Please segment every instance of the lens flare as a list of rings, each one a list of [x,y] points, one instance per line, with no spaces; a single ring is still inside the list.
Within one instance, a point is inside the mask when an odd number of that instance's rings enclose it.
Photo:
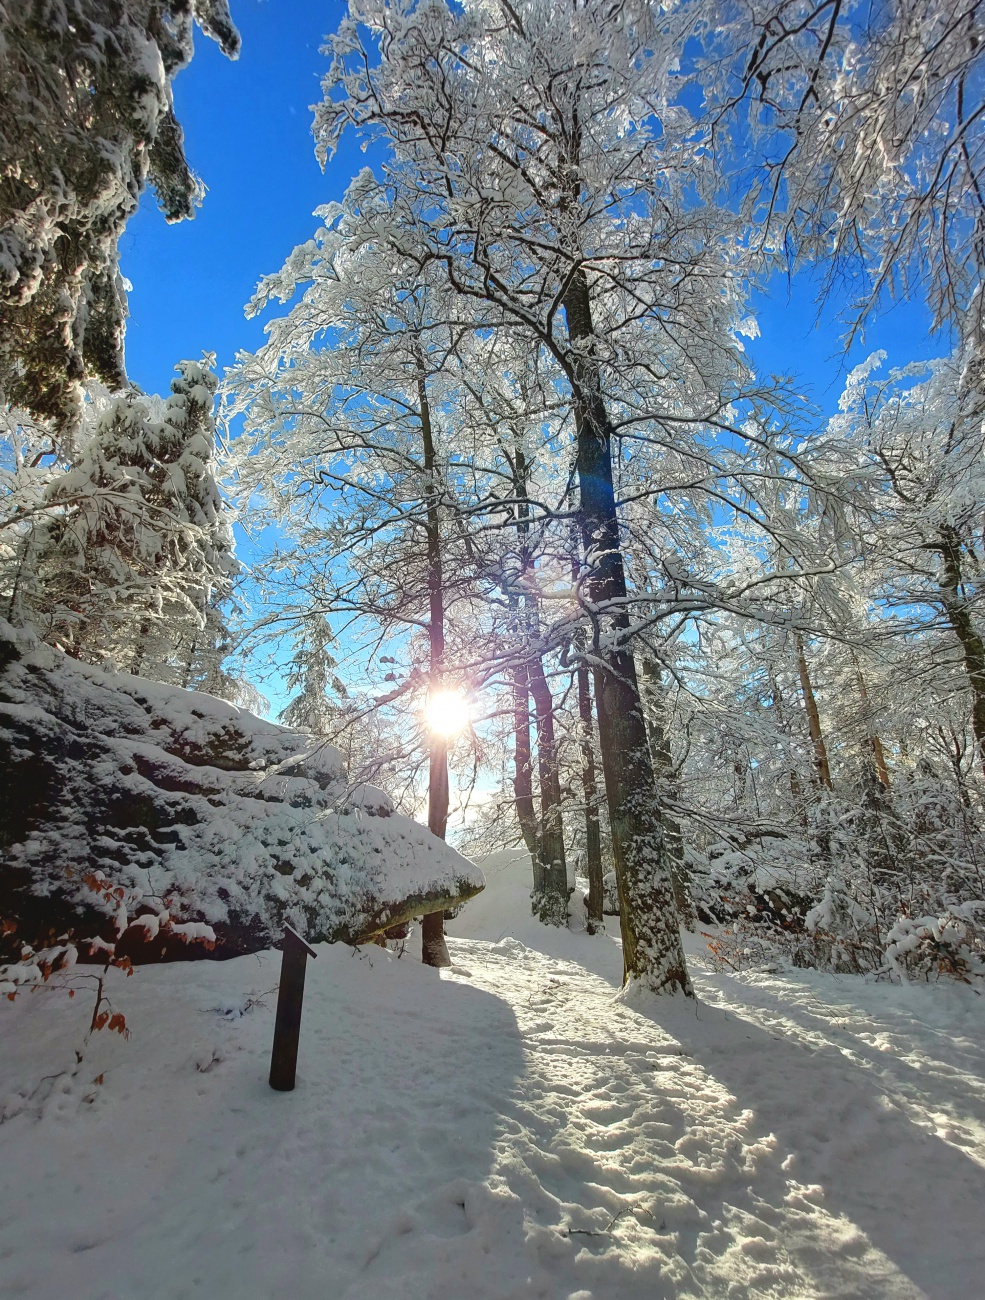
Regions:
[[[426,721],[429,729],[438,735],[451,736],[463,730],[468,726],[470,715],[468,701],[463,691],[456,689],[439,690],[429,696],[425,711]]]

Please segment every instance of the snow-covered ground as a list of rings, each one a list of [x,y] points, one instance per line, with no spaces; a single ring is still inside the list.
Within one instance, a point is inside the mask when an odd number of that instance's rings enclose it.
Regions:
[[[563,1300],[657,1300],[661,1297],[926,1297],[972,1300],[985,1295],[985,1000],[964,987],[891,987],[816,974],[723,976],[710,971],[695,940],[690,957],[702,1001],[628,1003],[617,996],[621,956],[614,937],[548,931],[526,916],[527,867],[509,852],[484,862],[489,887],[451,925],[454,968],[441,974],[382,951],[321,947],[309,968],[297,1091],[277,1095],[266,1084],[279,955],[144,968],[128,979],[113,970],[111,997],[132,1028],[130,1041],[104,1030],[93,1037],[75,1074],[71,1069],[92,1008],[91,993],[41,992],[0,1008],[0,1295],[47,1300],[155,1300],[159,1298],[362,1300],[539,1297]]]

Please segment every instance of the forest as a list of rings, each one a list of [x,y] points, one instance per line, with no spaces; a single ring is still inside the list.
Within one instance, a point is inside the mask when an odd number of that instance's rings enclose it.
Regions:
[[[628,973],[657,988],[688,987],[675,924],[726,923],[722,961],[779,959],[829,970],[969,978],[983,971],[985,654],[980,625],[982,399],[977,27],[973,8],[889,6],[862,35],[860,14],[786,4],[767,16],[709,8],[577,5],[561,39],[552,6],[470,6],[356,5],[329,40],[314,142],[324,164],[348,131],[381,149],[278,271],[261,279],[247,313],[279,301],[264,344],[217,379],[205,360],[185,361],[165,400],[125,386],[119,236],[147,182],[168,221],[190,216],[202,190],[185,159],[169,81],[192,56],[192,12],[139,7],[114,29],[109,6],[77,5],[86,25],[6,21],[2,357],[5,406],[0,594],[6,618],[74,658],[257,706],[249,667],[272,659],[284,680],[281,721],[342,747],[352,772],[375,781],[444,838],[452,777],[466,852],[523,842],[532,859],[533,908],[551,925],[584,906],[589,928],[618,912]],[[837,415],[824,421],[792,377],[755,374],[742,343],[758,331],[748,300],[759,283],[812,266],[821,294],[838,294],[847,335],[900,296],[926,296],[944,353],[929,364],[875,353],[846,373]],[[194,18],[233,57],[239,42],[224,4],[198,4]],[[233,520],[263,540],[247,568],[235,558]],[[427,700],[445,704],[445,730],[427,726]]]
[[[169,224],[210,208],[174,98],[208,41],[250,76],[231,0],[0,0],[0,988],[19,1017],[65,988],[88,999],[74,1081],[105,1027],[123,1040],[156,1012],[145,984],[136,1021],[114,990],[142,962],[205,957],[169,994],[170,1011],[228,984],[232,1021],[263,1002],[229,982],[290,925],[312,942],[344,992],[402,1041],[412,1000],[463,986],[474,968],[497,997],[550,999],[567,981],[610,979],[592,1025],[637,1006],[685,1043],[688,1009],[733,1007],[730,997],[775,998],[756,1033],[820,997],[836,1033],[838,997],[863,1000],[862,1026],[905,995],[972,1051],[964,1017],[985,976],[985,72],[982,11],[969,0],[357,0],[325,7],[317,102],[297,119],[328,194],[279,268],[241,250],[254,282],[235,356],[174,357],[170,392],[146,392],[126,371],[129,295],[120,249],[145,193]],[[845,1175],[845,1213],[869,1235],[860,1274],[811,1274],[801,1257],[743,1273],[698,1199],[707,1246],[661,1256],[660,1285],[616,1251],[597,1275],[546,1261],[477,1289],[430,1256],[428,1209],[410,1213],[410,1256],[375,1284],[352,1264],[345,1296],[970,1296],[960,1240],[937,1284],[894,1253],[852,1201]],[[808,347],[838,378],[830,401],[795,367],[777,374],[755,363],[764,303],[808,287],[817,322]],[[594,1219],[565,1218],[558,1251],[627,1231],[648,1259],[671,1212],[618,1200],[619,1182]],[[440,1204],[496,1242],[517,1231],[502,1187],[479,1180]],[[51,1107],[61,1084],[28,1085],[25,1064],[0,1123]],[[978,1156],[930,1181],[969,1205]],[[972,1133],[985,1134],[980,1077],[965,1062]],[[729,1055],[711,1027],[679,1056]],[[465,1003],[462,1044],[496,1033]],[[408,1041],[403,1061],[427,1094],[427,1059]],[[783,1088],[812,1087],[806,1066],[779,1063]],[[342,947],[377,969],[359,992]],[[119,1295],[193,1294],[161,1283]],[[23,1294],[60,1294],[57,1272]],[[384,1268],[392,1243],[359,1268]]]

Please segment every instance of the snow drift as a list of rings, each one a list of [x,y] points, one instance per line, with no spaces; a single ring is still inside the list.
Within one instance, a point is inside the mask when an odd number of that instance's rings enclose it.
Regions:
[[[188,940],[216,937],[212,956],[225,957],[270,947],[287,921],[313,941],[358,942],[413,915],[453,906],[482,889],[482,875],[473,864],[395,808],[385,793],[368,786],[349,787],[338,750],[206,695],[81,665],[0,620],[0,914],[11,961],[25,943],[36,950],[71,936],[115,945],[115,953],[143,961],[205,954]]]

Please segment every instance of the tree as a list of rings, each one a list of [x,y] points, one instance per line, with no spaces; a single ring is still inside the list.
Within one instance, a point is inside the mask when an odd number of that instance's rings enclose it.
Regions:
[[[194,675],[194,654],[223,638],[217,605],[228,596],[236,571],[231,528],[215,478],[215,425],[212,411],[217,382],[208,356],[201,363],[181,362],[167,402],[130,393],[115,397],[104,392],[89,403],[71,464],[50,473],[36,508],[8,521],[19,537],[10,562],[6,612],[11,621],[32,625],[49,641],[92,663],[111,658],[122,666],[174,682]]]
[[[313,612],[299,620],[293,636],[293,649],[286,680],[288,690],[296,691],[278,717],[285,726],[315,735],[326,735],[339,714],[339,704],[332,702],[332,695],[338,701],[346,698],[348,692],[336,673],[337,663],[329,648],[336,639],[326,616],[320,612]]]
[[[509,611],[508,627],[515,642],[516,661],[513,666],[514,716],[516,745],[515,778],[517,817],[533,861],[532,913],[546,923],[562,926],[567,923],[569,894],[565,848],[558,742],[555,723],[555,706],[544,663],[548,641],[543,637],[538,565],[549,557],[539,553],[553,520],[551,511],[535,522],[531,497],[537,465],[527,446],[534,426],[544,421],[550,406],[546,396],[524,370],[509,368],[501,379],[496,374],[479,391],[474,383],[471,388],[507,465],[510,478],[511,514],[516,537],[504,536],[505,548],[498,563]],[[531,717],[536,727],[539,818],[534,811],[530,733]],[[505,348],[493,347],[489,359],[491,371],[505,359]]]
[[[730,5],[708,24],[701,4],[691,6],[698,54],[689,65],[705,99],[696,129],[715,159],[721,181],[720,200],[739,205],[769,266],[814,262],[822,266],[827,290],[859,269],[864,290],[850,310],[855,322],[876,308],[883,290],[906,298],[924,289],[937,323],[957,323],[967,339],[982,340],[985,269],[985,125],[982,72],[985,47],[982,13],[973,0],[942,0],[930,7],[916,0],[896,0],[874,7],[857,0],[831,4],[823,0],[772,0],[764,6]]]
[[[81,413],[81,388],[87,378],[96,377],[114,390],[124,387],[123,344],[127,300],[118,270],[118,241],[148,179],[153,185],[167,221],[190,217],[204,190],[186,163],[181,128],[174,115],[170,81],[192,59],[195,24],[235,59],[240,43],[225,0],[60,0],[7,0],[0,8],[0,400],[60,424],[73,423]]]
[[[229,381],[237,408],[247,412],[247,451],[237,462],[243,495],[264,492],[285,528],[296,536],[306,571],[316,557],[323,563],[317,578],[319,608],[372,620],[379,630],[379,646],[398,641],[404,657],[417,658],[421,641],[426,645],[425,663],[412,662],[395,694],[417,696],[417,730],[428,753],[428,823],[432,833],[444,839],[449,809],[448,736],[425,723],[426,701],[457,685],[455,663],[463,657],[457,644],[449,663],[448,645],[456,603],[468,600],[475,560],[459,503],[471,477],[466,450],[454,433],[460,395],[456,357],[460,333],[439,286],[410,273],[411,263],[398,260],[372,227],[385,228],[390,213],[367,192],[365,174],[352,184],[344,202],[323,212],[332,223],[261,287],[258,304],[275,294],[289,298],[300,283],[308,283],[301,303],[271,327],[271,342],[254,357],[243,357]],[[424,961],[433,965],[449,965],[440,912],[424,920]]]
[[[602,853],[595,741],[594,716],[589,671],[582,661],[576,668],[579,727],[579,741],[585,825],[585,861],[589,887],[586,901],[587,927],[590,933],[595,933],[603,925],[604,889],[604,871]]]
[[[656,419],[662,411],[682,417],[733,388],[738,370],[731,338],[741,300],[730,264],[734,250],[726,218],[684,200],[689,154],[665,95],[669,68],[678,56],[676,24],[643,3],[615,10],[571,5],[560,23],[557,6],[542,3],[454,12],[444,6],[374,3],[355,4],[330,45],[335,58],[316,121],[320,150],[329,155],[347,126],[385,140],[392,152],[380,188],[391,193],[401,227],[415,230],[421,265],[441,267],[450,288],[495,316],[500,328],[523,333],[552,360],[568,393],[576,432],[581,527],[587,567],[582,590],[595,627],[592,649],[602,756],[617,867],[627,974],[658,990],[689,989],[654,799],[653,777],[629,639],[631,624],[613,477],[614,416]],[[360,24],[376,33],[374,51],[364,48]]]
[[[925,640],[940,644],[942,631],[958,650],[963,680],[958,689],[969,699],[968,715],[979,761],[985,768],[985,640],[980,629],[982,527],[979,504],[982,494],[983,416],[985,405],[977,343],[965,343],[950,356],[926,366],[893,367],[886,376],[878,374],[886,354],[876,353],[851,373],[841,403],[842,413],[831,422],[828,441],[817,449],[817,459],[851,479],[853,516],[873,589],[906,627],[921,625],[917,609],[930,614],[931,624],[922,628]],[[943,679],[954,657],[945,650],[937,667]]]

